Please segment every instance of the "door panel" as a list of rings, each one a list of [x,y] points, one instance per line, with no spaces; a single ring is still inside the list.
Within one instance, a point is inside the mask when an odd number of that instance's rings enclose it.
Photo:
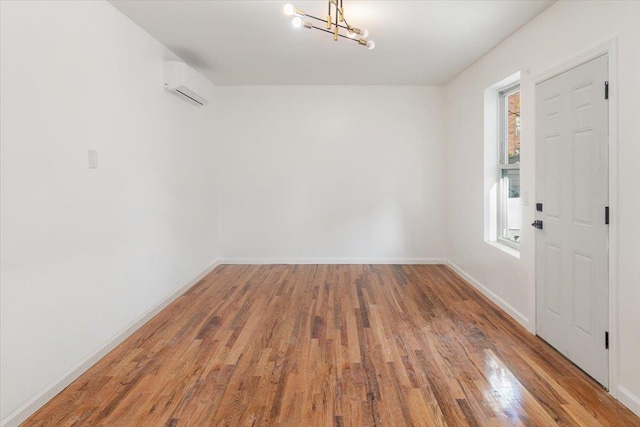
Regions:
[[[546,247],[546,255],[545,259],[546,265],[544,287],[545,285],[545,301],[546,309],[556,317],[560,318],[560,294],[559,294],[561,279],[561,266],[560,247],[547,242]]]
[[[546,137],[545,138],[547,158],[546,165],[544,169],[544,176],[546,187],[553,187],[560,180],[559,161],[560,134],[553,134]],[[547,197],[543,206],[546,216],[555,220],[560,220],[560,201],[558,192],[551,192]]]
[[[591,215],[591,207],[593,204],[593,193],[589,190],[593,187],[591,166],[592,164],[591,153],[594,140],[594,135],[593,128],[574,132],[573,137],[574,144],[573,145],[573,176],[573,180],[575,191],[573,192],[574,216],[574,224],[580,226],[593,227]]]
[[[608,73],[608,57],[604,55],[537,85],[536,92],[536,203],[543,203],[543,211],[536,213],[538,219],[543,221],[543,230],[536,230],[536,274],[537,330],[539,335],[603,385],[608,387],[608,353],[605,347],[605,334],[608,324],[608,227],[604,221],[605,208],[608,204],[608,106],[604,96],[604,86]]]
[[[593,275],[594,259],[590,256],[578,253],[574,253],[573,263],[575,298],[574,304],[575,310],[575,325],[577,329],[581,331],[589,337],[594,338],[594,324],[593,300],[592,300],[594,284]]]

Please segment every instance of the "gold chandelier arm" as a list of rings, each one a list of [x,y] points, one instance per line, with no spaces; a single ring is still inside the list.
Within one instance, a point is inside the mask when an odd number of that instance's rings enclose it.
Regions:
[[[312,15],[306,14],[305,15],[307,17],[324,23],[328,22],[326,20]],[[344,28],[342,29],[350,30],[354,29],[354,27],[342,25],[338,25],[339,28]],[[330,29],[330,27],[327,28]]]
[[[314,29],[322,31],[330,34],[334,34],[334,32],[329,30],[327,30],[321,27],[313,26],[312,24],[311,28]],[[357,39],[353,39],[343,35],[344,34],[338,34],[338,37],[344,38],[351,41],[358,42],[358,40]]]
[[[339,14],[338,9],[339,11],[337,0],[334,0],[335,2],[336,15],[335,18],[334,38],[334,41],[338,41],[338,37],[339,29],[338,25],[339,19]]]

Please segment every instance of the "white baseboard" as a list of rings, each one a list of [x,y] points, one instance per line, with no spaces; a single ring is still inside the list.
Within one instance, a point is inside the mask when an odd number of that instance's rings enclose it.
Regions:
[[[533,333],[533,325],[530,324],[529,318],[521,313],[499,296],[479,282],[479,281],[467,273],[454,263],[447,260],[446,264],[451,268],[459,275],[508,314],[529,331]]]
[[[446,264],[446,260],[442,258],[220,258],[220,264],[286,264]]]
[[[120,331],[110,339],[33,397],[0,421],[0,427],[12,427],[17,426],[25,420],[65,388],[143,325],[198,282],[221,263],[217,260],[200,273],[190,280],[182,287],[148,310]]]
[[[628,408],[637,415],[640,416],[640,397],[635,395],[623,386],[619,386],[617,389],[618,391],[617,395],[617,399]]]

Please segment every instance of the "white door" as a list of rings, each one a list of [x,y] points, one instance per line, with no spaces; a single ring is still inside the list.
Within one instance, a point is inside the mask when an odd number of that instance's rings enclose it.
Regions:
[[[605,96],[608,73],[608,57],[604,55],[536,85],[536,221],[541,229],[536,230],[536,268],[537,334],[605,387],[608,386],[608,289],[608,102]]]

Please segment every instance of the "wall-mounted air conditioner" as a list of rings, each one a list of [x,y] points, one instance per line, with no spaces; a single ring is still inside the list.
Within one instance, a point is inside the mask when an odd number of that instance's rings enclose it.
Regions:
[[[176,94],[185,100],[195,105],[206,105],[212,97],[212,83],[203,76],[183,62],[175,61],[164,61],[164,86],[166,90]]]

